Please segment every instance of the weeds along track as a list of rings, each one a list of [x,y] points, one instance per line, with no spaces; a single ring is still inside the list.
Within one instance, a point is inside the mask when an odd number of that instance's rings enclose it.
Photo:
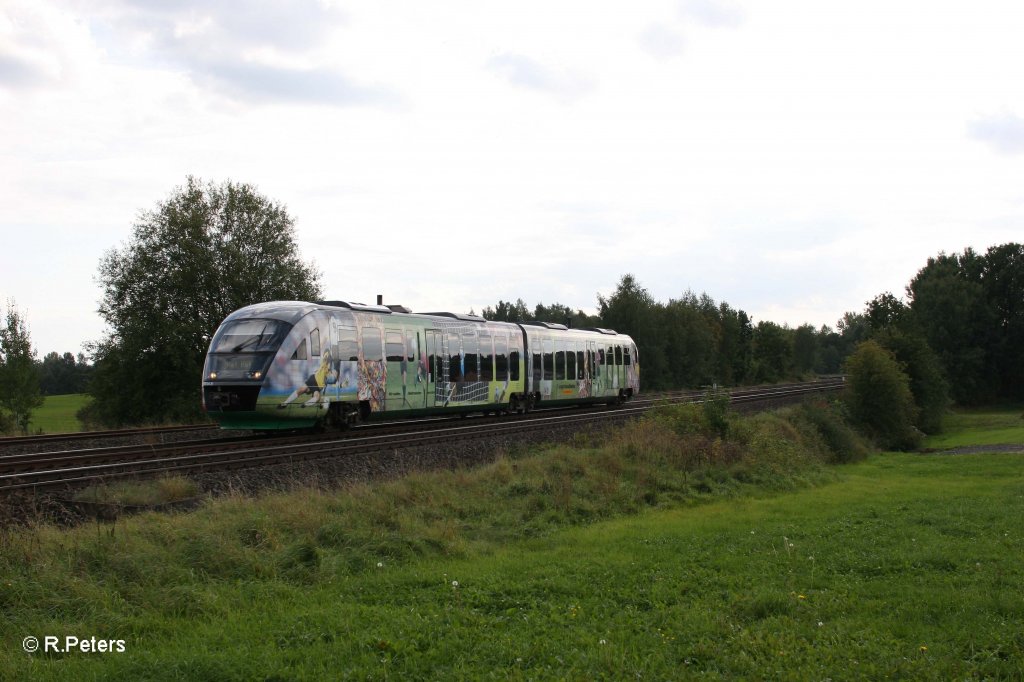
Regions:
[[[300,463],[379,451],[394,451],[427,446],[448,446],[474,440],[509,441],[525,433],[533,437],[540,433],[599,427],[637,417],[658,404],[702,401],[703,391],[644,395],[628,404],[612,408],[565,408],[535,411],[525,416],[493,416],[464,419],[443,418],[373,423],[336,434],[304,434],[267,437],[231,436],[165,443],[151,442],[70,450],[0,455],[0,492],[30,489],[70,489],[97,482],[130,477],[149,477],[164,474],[191,474]],[[844,386],[841,377],[811,382],[731,390],[730,401],[737,409],[758,409],[796,400],[811,394],[835,391]],[[101,434],[91,434],[93,438],[93,443]]]

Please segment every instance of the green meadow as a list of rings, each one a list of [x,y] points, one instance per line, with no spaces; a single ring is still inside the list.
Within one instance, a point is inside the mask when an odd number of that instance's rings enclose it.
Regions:
[[[87,403],[88,396],[84,394],[73,394],[69,395],[45,396],[43,405],[33,412],[29,425],[29,433],[62,433],[77,432],[82,430],[82,426],[76,415],[78,411]]]
[[[0,562],[0,602],[5,630],[0,642],[0,675],[18,679],[867,679],[1021,679],[1024,675],[1024,454],[876,454],[851,464],[825,464],[821,441],[798,415],[748,417],[731,424],[724,438],[694,440],[692,411],[649,420],[595,443],[586,440],[538,453],[504,453],[495,463],[469,471],[435,472],[335,491],[301,490],[251,499],[222,497],[187,515],[150,514],[67,530],[42,526],[4,532]],[[23,652],[24,637],[123,640],[124,652]],[[946,437],[984,440],[988,432],[1015,428],[1013,410],[963,414]],[[775,458],[788,449],[796,464]]]

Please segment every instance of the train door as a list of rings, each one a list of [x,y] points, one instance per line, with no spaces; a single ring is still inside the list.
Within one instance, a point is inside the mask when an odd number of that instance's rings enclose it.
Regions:
[[[389,412],[409,409],[411,407],[408,402],[408,367],[404,345],[404,338],[401,330],[385,329],[385,357],[387,369],[386,399],[385,408]]]
[[[358,339],[355,327],[338,324],[334,329],[334,341],[336,345],[333,351],[334,359],[337,369],[336,395],[340,399],[357,400],[358,382]]]
[[[425,330],[425,336],[426,350],[425,407],[433,407],[437,404],[436,397],[438,386],[442,385],[441,370],[441,362],[440,358],[443,353],[442,346],[443,333],[436,330]]]
[[[614,379],[615,388],[621,391],[626,387],[623,356],[623,351],[621,343],[617,343],[614,347],[615,381]]]

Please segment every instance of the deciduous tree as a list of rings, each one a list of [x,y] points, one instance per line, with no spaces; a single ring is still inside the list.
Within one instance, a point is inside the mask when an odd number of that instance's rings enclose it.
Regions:
[[[27,433],[32,411],[43,403],[39,382],[39,374],[26,320],[18,310],[14,301],[10,299],[4,318],[4,324],[0,329],[0,422],[9,422],[23,433]]]
[[[249,304],[271,300],[313,300],[320,297],[319,272],[300,259],[294,237],[294,221],[283,205],[262,195],[252,185],[229,182],[214,184],[191,178],[152,210],[141,214],[135,225],[130,243],[107,253],[100,262],[99,279],[104,291],[99,311],[109,326],[107,335],[94,345],[93,417],[105,425],[190,419],[199,415],[198,389],[204,355],[214,330],[229,312]]]
[[[851,416],[885,448],[907,449],[915,447],[920,437],[914,426],[918,414],[910,387],[910,381],[891,352],[885,349],[872,339],[861,343],[846,361],[847,389],[845,397]]]

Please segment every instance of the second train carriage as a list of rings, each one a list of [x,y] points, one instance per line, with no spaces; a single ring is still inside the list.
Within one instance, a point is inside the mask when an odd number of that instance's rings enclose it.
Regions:
[[[413,314],[401,307],[334,302],[272,302],[245,307],[228,316],[213,337],[204,368],[202,395],[204,410],[224,428],[251,429],[309,428],[324,423],[340,425],[381,416],[395,417],[452,412],[525,411],[539,405],[626,401],[639,391],[639,367],[636,346],[629,337],[610,330],[581,330],[548,323],[519,324],[487,321],[478,316],[449,313]]]

